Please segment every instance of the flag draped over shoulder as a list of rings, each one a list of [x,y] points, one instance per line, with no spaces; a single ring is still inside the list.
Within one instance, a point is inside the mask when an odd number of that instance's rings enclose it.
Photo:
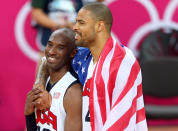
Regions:
[[[79,80],[80,80],[80,82],[82,85],[83,87],[87,76],[88,71],[88,67],[90,62],[92,58],[92,56],[90,50],[87,48],[82,47],[78,47],[78,48],[77,51],[78,49],[77,53],[72,61],[72,63],[71,64],[73,69],[77,75]]]
[[[90,96],[89,100],[90,104],[89,103],[90,109],[90,117],[92,129],[94,131],[121,131],[125,130],[130,131],[147,131],[147,127],[143,100],[142,87],[142,80],[140,67],[138,62],[129,49],[123,46],[118,44],[111,36],[103,48],[103,49],[94,71],[92,79],[92,83],[90,89]]]

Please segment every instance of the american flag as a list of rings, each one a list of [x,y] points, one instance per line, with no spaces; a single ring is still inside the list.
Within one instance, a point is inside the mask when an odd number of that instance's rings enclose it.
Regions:
[[[75,59],[73,59],[71,64],[74,70],[77,74],[82,85],[84,85],[85,80],[86,80],[88,68],[90,62],[92,58],[92,56],[90,50],[87,48],[82,47],[78,47],[78,51],[74,58]]]
[[[142,80],[140,67],[138,62],[129,49],[117,43],[116,40],[111,37],[106,43],[95,68],[92,79],[92,83],[90,89],[89,106],[90,104],[90,116],[92,131],[124,131],[122,130],[131,131],[147,131],[147,125],[145,116],[145,112],[143,100],[142,87]],[[84,83],[87,73],[88,65],[91,59],[91,54],[88,50],[82,49],[81,54],[79,52],[77,58],[78,59],[74,59],[74,69],[78,74],[80,81]],[[77,64],[78,60],[83,64]],[[84,71],[80,70],[84,67]]]
[[[60,92],[54,92],[53,97],[54,99],[58,99],[60,95]]]

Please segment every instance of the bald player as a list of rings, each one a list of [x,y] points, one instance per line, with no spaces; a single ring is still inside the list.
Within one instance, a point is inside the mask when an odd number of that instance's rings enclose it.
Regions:
[[[83,129],[85,131],[121,131],[125,130],[130,131],[134,130],[137,131],[147,131],[147,126],[146,122],[144,106],[142,90],[142,79],[140,67],[138,62],[134,56],[131,50],[116,41],[114,37],[111,36],[111,31],[113,19],[112,14],[109,8],[105,5],[101,3],[96,2],[84,6],[79,10],[73,30],[76,32],[75,39],[78,46],[86,47],[88,48],[79,48],[77,53],[72,62],[72,66],[75,71],[78,75],[80,81],[83,87],[82,121]]]
[[[53,130],[60,131],[82,131],[82,90],[81,86],[75,77],[69,72],[70,66],[70,61],[74,56],[76,51],[75,41],[74,36],[75,36],[73,31],[67,28],[63,28],[53,32],[49,39],[45,50],[45,54],[47,63],[46,62],[49,73],[49,79],[46,85],[46,91],[50,92],[51,98],[51,106],[45,110],[39,111],[41,110],[35,108],[35,103],[45,91],[38,88],[33,88],[27,95],[25,109],[26,122],[27,130],[30,131],[38,130],[41,131],[55,131]]]

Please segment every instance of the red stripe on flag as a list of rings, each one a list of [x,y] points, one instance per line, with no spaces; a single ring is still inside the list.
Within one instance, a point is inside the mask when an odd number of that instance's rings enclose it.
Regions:
[[[101,75],[101,71],[103,64],[104,61],[107,55],[112,48],[113,46],[113,44],[109,44],[109,43],[113,43],[112,37],[110,37],[106,43],[103,49],[100,57],[100,61],[98,62],[97,63],[97,64],[94,71],[92,79],[92,83],[90,89],[89,105],[90,111],[90,119],[91,123],[92,131],[95,131],[95,113],[96,113],[94,109],[94,100],[95,102],[93,95],[94,97],[93,90],[94,86],[94,82],[98,81],[102,79]],[[99,101],[100,108],[102,120],[106,120],[106,105],[105,98],[104,99],[103,103],[102,101]],[[97,92],[101,92],[100,88],[97,88]],[[101,94],[103,98],[103,93],[100,93],[96,95],[100,95],[98,97],[100,97],[100,96]],[[97,73],[96,70],[97,66],[100,66],[98,67],[99,69],[97,71]],[[94,80],[95,76],[96,72],[98,75],[96,75],[96,80],[95,78]],[[104,98],[105,97],[105,93],[104,92]],[[101,107],[105,106],[104,108]],[[100,73],[100,74],[98,73],[99,71]],[[95,85],[98,86],[98,84]],[[102,61],[102,65],[101,63]],[[105,91],[105,89],[103,90]],[[104,106],[103,104],[104,102]]]
[[[146,119],[144,106],[143,108],[137,111],[136,122],[137,123],[138,123]]]
[[[136,60],[132,67],[129,77],[123,91],[121,93],[119,97],[112,108],[114,108],[124,97],[132,87],[135,81],[140,70],[139,64],[138,64],[137,60]]]
[[[105,59],[111,50],[112,50],[113,46],[113,41],[111,37],[107,42],[101,54],[99,63],[98,68],[96,74],[97,72],[96,76],[95,80],[94,80],[96,84],[97,94],[98,103],[100,108],[100,110],[101,114],[103,125],[106,120],[106,100],[105,95],[106,97],[105,90],[105,83],[104,83],[102,75],[101,76],[102,72],[101,74],[103,68],[103,64]]]
[[[99,77],[100,78],[96,78],[95,83],[96,83],[97,93],[97,97],[100,109],[102,119],[103,125],[106,120],[106,105],[105,90],[105,85],[101,75],[97,77]],[[101,80],[98,80],[99,79]]]
[[[138,84],[137,91],[137,97],[139,97],[143,95],[142,90],[142,84],[140,84],[139,86]]]
[[[89,103],[90,120],[91,126],[92,131],[95,131],[95,124],[93,123],[95,123],[94,119],[95,121],[94,108],[94,101],[93,94],[94,80],[94,76],[93,74],[92,80],[90,86],[91,84],[90,89]],[[97,65],[96,65],[95,69],[93,73],[94,74],[95,74]]]
[[[137,97],[135,97],[132,102],[132,104],[128,111],[119,119],[110,127],[108,127],[110,128],[106,130],[108,131],[123,131],[128,125],[130,121],[129,121],[133,115],[134,115],[136,111]]]
[[[117,44],[116,42],[115,49],[113,56],[113,60],[112,58],[111,62],[110,66],[111,64],[109,71],[109,76],[108,87],[108,91],[110,102],[110,107],[111,109],[112,101],[112,96],[113,90],[115,86],[115,83],[118,71],[120,67],[120,65],[126,54],[125,50],[119,45],[118,46],[118,42]],[[113,67],[114,65],[114,69]]]

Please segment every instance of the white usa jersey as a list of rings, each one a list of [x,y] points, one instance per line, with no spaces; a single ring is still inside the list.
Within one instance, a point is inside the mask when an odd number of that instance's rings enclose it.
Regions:
[[[64,127],[66,114],[63,104],[63,102],[64,96],[66,92],[70,85],[76,81],[76,78],[72,76],[68,71],[54,86],[50,91],[49,93],[51,94],[52,98],[52,103],[50,109],[48,109],[44,111],[37,110],[36,112],[36,116],[37,130],[40,131],[64,131]]]
[[[93,58],[92,58],[89,65],[88,70],[87,77],[84,84],[83,91],[83,95],[82,102],[83,100],[82,105],[82,119],[83,131],[91,131],[90,115],[89,108],[89,100],[90,88],[89,88],[90,86],[93,73],[93,72],[95,68],[96,64],[93,63]]]

